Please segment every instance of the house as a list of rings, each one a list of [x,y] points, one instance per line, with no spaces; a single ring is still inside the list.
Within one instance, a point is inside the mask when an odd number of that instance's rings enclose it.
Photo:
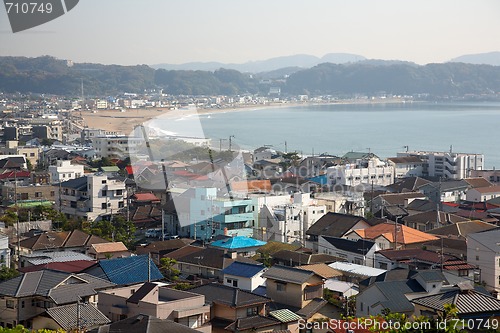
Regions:
[[[411,316],[414,312],[414,306],[411,302],[412,299],[425,296],[437,294],[441,291],[442,287],[446,281],[444,275],[439,271],[428,270],[412,273],[409,277],[396,280],[374,282],[359,293],[356,297],[356,316],[361,317],[366,317],[381,314],[383,310],[389,309],[391,313],[399,313]]]
[[[476,202],[484,202],[495,198],[500,197],[500,185],[494,185],[496,186],[481,187],[473,188],[467,191],[466,198],[467,201]]]
[[[375,266],[383,269],[392,270],[396,268],[408,268],[414,270],[421,270],[442,268],[442,271],[447,271],[452,274],[462,278],[474,281],[475,274],[478,273],[477,267],[466,262],[456,257],[449,255],[441,255],[440,251],[438,252],[431,251],[418,248],[413,249],[391,250],[384,250],[380,251],[375,254]]]
[[[304,308],[316,298],[323,298],[323,279],[314,272],[297,268],[275,265],[268,269],[262,276],[267,279],[266,283],[267,287],[267,295],[275,302],[300,309]]]
[[[88,251],[88,254],[97,260],[104,259],[119,258],[131,256],[131,252],[127,248],[122,242],[105,242],[107,243],[92,244]]]
[[[462,180],[450,180],[448,181],[444,181],[429,183],[424,185],[419,188],[419,191],[422,193],[432,201],[436,203],[447,202],[456,202],[466,199],[466,193],[470,187],[470,186],[466,181]]]
[[[49,262],[42,264],[18,268],[18,272],[24,273],[38,271],[47,269],[48,270],[53,270],[70,273],[82,273],[83,271],[96,263],[95,261],[81,260],[71,260],[73,261],[57,262]]]
[[[45,253],[51,251],[71,251],[75,252],[86,253],[92,244],[104,243],[108,241],[97,236],[91,235],[76,229],[72,231],[65,231],[61,232],[49,231],[20,241],[21,252],[26,254],[39,253]]]
[[[329,264],[338,261],[343,261],[344,259],[332,255],[321,253],[310,253],[299,249],[295,251],[289,250],[280,250],[272,254],[272,261],[273,265],[277,265],[293,267],[304,265],[323,263]]]
[[[269,298],[235,288],[215,283],[211,283],[190,289],[190,292],[206,296],[205,300],[211,306],[210,317],[213,333],[226,332],[251,332],[252,327],[265,327],[269,330],[273,330],[273,326],[282,329],[284,328],[279,321],[273,321],[274,325],[268,325],[270,320],[266,320],[266,305],[270,300]],[[253,325],[248,324],[253,322]]]
[[[10,257],[9,238],[8,236],[2,233],[0,233],[0,266],[4,266],[8,268],[10,268],[10,264],[11,260]]]
[[[332,268],[326,264],[324,263],[321,263],[317,264],[311,264],[295,267],[301,269],[308,271],[312,271],[323,279],[328,280],[342,276],[341,272]]]
[[[95,305],[88,303],[77,304],[77,303],[67,304],[68,305],[57,306],[46,309],[46,312],[31,319],[33,330],[46,329],[52,330],[75,331],[82,329],[93,329],[109,323],[110,321],[102,312],[97,309]],[[80,317],[80,321],[74,319]]]
[[[145,315],[154,316],[160,319],[168,319],[196,330],[199,332],[210,333],[212,328],[210,322],[210,306],[206,305],[205,296],[191,292],[178,290],[155,283],[147,282],[143,283],[99,292],[99,301],[98,308],[103,313],[112,321],[121,320],[139,315]]]
[[[99,333],[122,332],[147,333],[197,333],[200,332],[187,326],[179,324],[173,321],[165,319],[160,319],[156,317],[144,314],[140,314],[109,324],[100,326],[100,327],[89,331],[89,333]]]
[[[30,254],[21,254],[19,260],[20,258],[20,263],[19,268],[22,268],[40,265],[45,265],[51,263],[55,263],[75,261],[79,261],[96,262],[93,258],[85,254],[79,252],[69,251],[63,251],[59,252],[53,251],[48,251],[46,252],[38,252]]]
[[[222,270],[223,280],[223,284],[229,286],[239,288],[243,290],[254,292],[258,288],[265,285],[266,279],[262,277],[263,273],[266,271],[266,267],[261,264],[254,264],[239,262],[234,262]]]
[[[491,296],[475,290],[472,284],[463,283],[452,289],[441,292],[437,294],[416,298],[410,301],[415,305],[415,315],[437,318],[441,317],[445,311],[445,304],[452,304],[456,306],[457,312],[456,314],[458,319],[468,320],[471,319],[479,325],[474,325],[475,329],[481,328],[485,329],[490,327],[485,323],[492,318],[498,318],[500,315],[500,300]]]
[[[319,236],[325,236],[342,238],[349,232],[353,230],[366,228],[371,225],[369,221],[362,217],[351,215],[328,212],[323,216],[306,231],[307,240],[306,241],[306,247],[310,248],[318,252],[318,244]]]
[[[184,246],[192,244],[195,240],[184,238],[180,238],[176,239],[172,239],[163,241],[159,241],[153,242],[145,246],[137,247],[135,252],[138,254],[150,254],[153,261],[157,264],[159,264],[160,259],[169,253],[184,247]]]
[[[318,252],[335,256],[351,263],[373,267],[374,261],[374,253],[380,249],[378,245],[375,242],[361,238],[353,240],[335,237],[321,236],[320,235],[318,243]]]
[[[333,166],[327,168],[328,184],[329,185],[334,188],[338,186],[346,185],[353,186],[359,186],[371,184],[386,186],[394,183],[394,167],[386,164],[376,157],[364,158],[353,163]]]
[[[43,320],[36,317],[45,315],[48,309],[71,304],[75,305],[78,301],[89,302],[94,306],[97,302],[97,294],[99,290],[107,289],[113,287],[113,283],[95,277],[85,273],[75,274],[48,270],[24,273],[14,278],[0,283],[0,296],[3,300],[0,303],[0,327],[15,327],[18,323],[28,328],[34,328],[35,324],[39,327],[44,325],[40,324]]]
[[[257,263],[256,261],[237,255],[237,253],[228,253],[224,250],[213,248],[208,248],[186,254],[186,255],[177,259],[178,267],[182,274],[195,276],[205,278],[215,278],[222,281],[222,270],[224,269],[234,262],[239,261],[251,263]]]
[[[224,239],[215,241],[210,244],[210,247],[222,249],[231,252],[235,252],[245,257],[250,257],[256,254],[257,249],[266,244],[266,242],[243,236],[235,236],[228,238]]]
[[[500,236],[500,228],[497,228],[489,230],[470,234],[467,237],[467,261],[469,264],[477,266],[481,270],[480,282],[485,284],[486,289],[496,295],[500,292],[500,248],[499,244]]]
[[[157,267],[148,256],[140,255],[121,258],[108,259],[100,260],[99,262],[85,270],[85,272],[91,275],[111,282],[119,286],[135,284],[150,281],[155,281],[163,279],[163,276]]]
[[[403,223],[408,227],[418,230],[422,232],[430,231],[434,229],[459,222],[465,222],[471,220],[454,214],[441,211],[436,211],[435,208],[432,210],[415,214],[407,216],[403,218]]]
[[[435,240],[437,239],[437,237],[406,226],[399,223],[391,222],[393,223],[388,222],[382,223],[364,229],[354,230],[347,234],[345,237],[352,240],[357,240],[361,239],[370,240],[377,244],[379,250],[388,249],[393,249],[413,247],[419,247],[422,243]]]
[[[373,213],[381,211],[381,217],[385,215],[385,209],[389,207],[395,207],[406,208],[413,200],[420,199],[426,199],[426,196],[424,194],[417,192],[404,192],[400,193],[395,193],[381,194],[376,196],[371,200],[370,205]]]

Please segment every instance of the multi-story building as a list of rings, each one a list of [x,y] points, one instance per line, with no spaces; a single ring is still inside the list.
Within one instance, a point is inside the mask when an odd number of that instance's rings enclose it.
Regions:
[[[221,235],[236,236],[253,236],[254,227],[256,226],[252,209],[252,199],[243,198],[245,199],[237,198],[221,197],[217,196],[217,188],[196,188],[194,198],[191,199],[189,208],[190,212],[190,235],[196,239],[208,240],[215,236]]]
[[[342,186],[347,185],[352,186],[356,186],[364,184],[367,185],[375,185],[386,186],[394,183],[394,167],[386,165],[385,163],[374,157],[364,160],[359,160],[355,163],[334,166],[327,168],[328,184],[334,189],[338,186]]]
[[[36,166],[38,162],[39,156],[41,150],[40,147],[30,146],[19,146],[17,141],[7,141],[4,147],[0,147],[0,155],[23,155],[34,166]]]
[[[394,167],[394,178],[396,179],[400,178],[413,177],[421,177],[423,174],[423,167],[424,163],[419,157],[415,156],[408,156],[406,157],[396,157],[387,159],[389,165]]]
[[[144,140],[140,138],[128,137],[124,135],[104,135],[91,138],[93,148],[94,148],[96,153],[96,157],[99,158],[105,157],[113,159],[124,159],[131,154],[135,153],[138,145],[142,144]]]
[[[84,165],[76,165],[72,164],[70,160],[57,160],[55,165],[50,165],[48,169],[53,183],[57,183],[81,177],[84,173]]]
[[[20,205],[27,202],[32,202],[55,201],[55,187],[51,185],[43,184],[34,184],[24,181],[13,181],[11,182],[7,182],[1,186],[1,191],[3,200],[2,201],[4,205],[8,205],[16,203]]]
[[[440,177],[448,179],[462,179],[470,177],[472,170],[484,170],[484,155],[480,154],[462,153],[454,153],[450,148],[450,152],[415,151],[403,152],[397,154],[398,157],[412,156],[420,158],[423,162],[423,166],[422,175],[425,177]]]
[[[98,306],[99,310],[107,316],[110,320],[115,321],[132,317],[141,314],[154,316],[161,319],[169,319],[202,332],[207,333],[211,332],[210,315],[210,305],[205,305],[205,296],[198,294],[166,287],[156,283],[147,282],[143,284],[129,286],[100,292]]]
[[[82,217],[88,220],[95,220],[104,216],[113,214],[126,207],[127,187],[126,189],[125,180],[118,178],[111,178],[103,174],[91,174],[61,183],[56,196],[56,207],[70,217]]]
[[[467,262],[470,264],[478,267],[481,273],[480,277],[475,278],[476,282],[480,283],[484,283],[487,289],[497,295],[500,291],[500,248],[499,244],[500,234],[500,230],[499,228],[471,234],[467,235]]]
[[[9,246],[9,238],[7,235],[0,233],[0,267],[5,265],[8,269],[10,266],[10,251],[11,253]]]

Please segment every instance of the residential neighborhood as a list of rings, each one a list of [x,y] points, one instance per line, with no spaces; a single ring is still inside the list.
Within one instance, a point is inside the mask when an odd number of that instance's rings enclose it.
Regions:
[[[284,151],[263,145],[252,150],[236,149],[233,143],[213,142],[204,138],[171,139],[139,125],[129,134],[85,127],[76,109],[63,111],[74,115],[70,121],[56,121],[59,101],[53,103],[51,121],[31,127],[13,123],[3,128],[4,151],[0,158],[0,184],[1,188],[0,249],[2,272],[0,276],[0,327],[73,331],[105,332],[126,327],[165,327],[166,332],[229,332],[324,333],[335,328],[313,328],[315,323],[374,316],[385,322],[389,313],[438,319],[449,306],[456,307],[458,319],[478,318],[491,321],[500,319],[500,200],[500,192],[494,175],[486,172],[483,154],[423,151],[393,151],[393,157],[381,158],[373,152],[353,151],[337,156],[329,154],[307,155],[292,150]],[[140,107],[187,106],[191,100],[158,99],[157,104],[146,102]],[[125,99],[105,104],[98,100],[96,108],[103,113],[113,105],[133,110]],[[29,112],[8,106],[20,116]],[[176,150],[177,154],[165,154],[168,149]],[[94,108],[88,99],[84,108]]]

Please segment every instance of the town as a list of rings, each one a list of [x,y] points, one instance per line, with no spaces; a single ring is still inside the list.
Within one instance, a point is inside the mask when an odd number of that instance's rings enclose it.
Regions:
[[[195,333],[255,332],[306,333],[371,332],[358,319],[376,317],[377,324],[424,316],[428,320],[456,320],[467,329],[497,329],[500,316],[500,170],[484,168],[486,156],[478,152],[426,151],[406,147],[384,159],[374,151],[348,151],[338,155],[305,155],[287,146],[283,151],[264,144],[246,151],[231,143],[232,138],[178,137],[160,134],[147,127],[144,114],[177,112],[194,107],[202,112],[284,104],[396,101],[412,101],[415,96],[359,96],[346,102],[330,96],[313,97],[304,95],[282,98],[279,89],[271,87],[268,96],[171,96],[158,91],[98,98],[84,97],[78,98],[38,95],[1,94],[0,108],[2,117],[0,155],[1,210],[0,225],[0,327],[89,332],[133,331]],[[98,124],[106,120],[121,124],[116,128]],[[94,116],[94,126],[87,125]]]

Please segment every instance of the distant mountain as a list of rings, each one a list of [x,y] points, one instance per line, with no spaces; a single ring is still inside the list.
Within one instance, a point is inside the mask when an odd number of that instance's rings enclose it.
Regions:
[[[151,67],[156,69],[177,70],[200,70],[213,71],[221,68],[237,70],[241,72],[258,73],[272,71],[287,67],[292,67],[309,68],[321,63],[328,62],[338,64],[351,63],[361,61],[366,59],[365,57],[358,55],[343,53],[329,53],[320,58],[312,55],[301,54],[295,55],[278,57],[259,61],[252,61],[240,64],[231,63],[209,62],[193,62],[181,64],[160,64],[152,65]]]
[[[500,66],[500,52],[488,52],[490,53],[473,54],[460,56],[449,61],[450,62],[457,62],[473,64],[482,64],[496,66]]]
[[[385,93],[397,95],[413,95],[420,94],[431,99],[451,96],[460,97],[468,95],[488,97],[494,96],[500,92],[500,66],[464,64],[460,63],[430,64],[422,66],[407,62],[370,60],[339,64],[324,62],[310,68],[288,67],[272,71],[250,75],[233,69],[218,69],[214,71],[153,69],[145,65],[135,66],[125,66],[84,63],[73,63],[47,56],[35,58],[17,57],[0,57],[0,92],[42,93],[72,96],[80,96],[81,82],[83,81],[86,96],[106,96],[119,94],[124,92],[141,93],[149,89],[163,89],[164,93],[175,95],[217,95],[268,94],[271,86],[280,88],[283,95],[330,95],[342,97],[350,97],[360,94],[371,96]],[[286,60],[303,61],[302,65],[312,58],[297,56]]]

